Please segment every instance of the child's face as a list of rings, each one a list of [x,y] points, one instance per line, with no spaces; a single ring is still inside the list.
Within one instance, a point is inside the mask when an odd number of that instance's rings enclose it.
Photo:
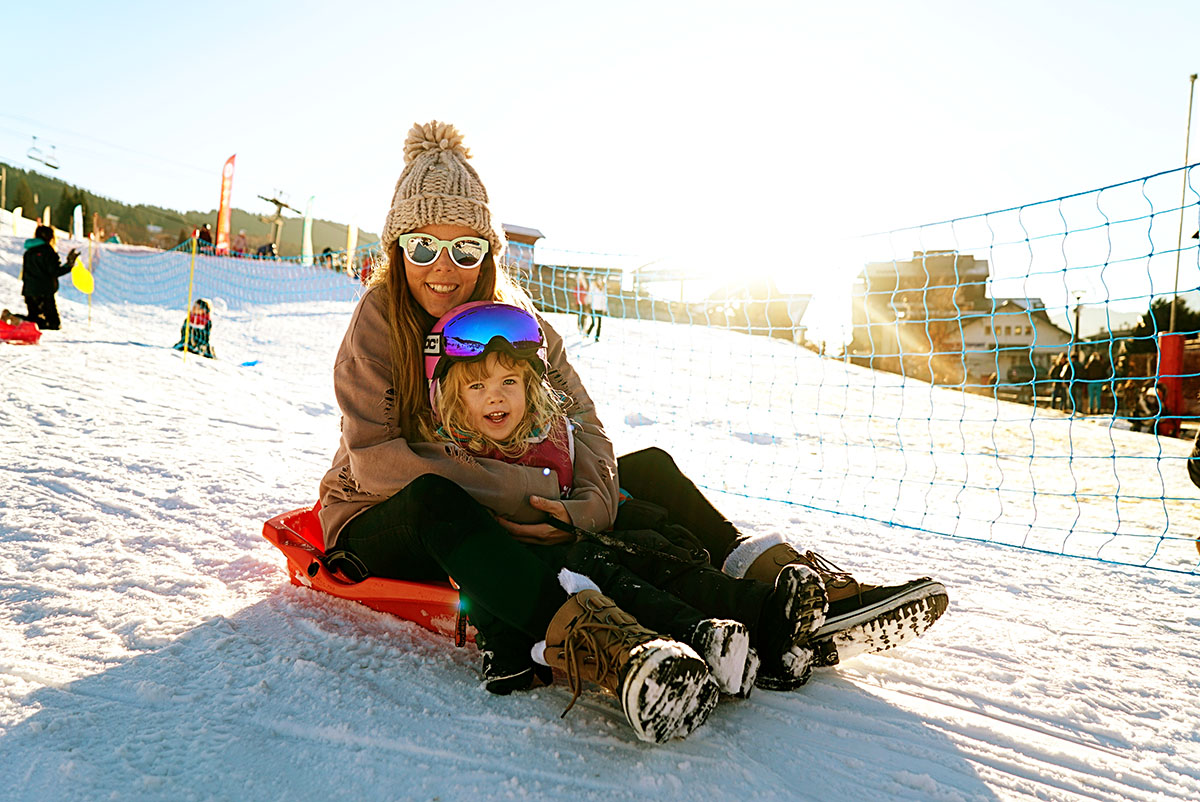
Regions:
[[[523,379],[517,366],[505,367],[493,352],[485,357],[486,376],[479,380],[465,383],[462,389],[462,401],[467,413],[469,423],[481,433],[497,442],[503,442],[511,436],[521,422],[526,410],[526,399]]]

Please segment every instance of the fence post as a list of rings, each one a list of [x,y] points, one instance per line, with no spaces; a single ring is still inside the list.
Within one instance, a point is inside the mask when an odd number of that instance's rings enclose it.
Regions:
[[[1183,335],[1176,333],[1160,333],[1158,340],[1159,355],[1157,377],[1159,387],[1164,388],[1166,397],[1160,399],[1163,405],[1162,416],[1159,427],[1159,433],[1171,436],[1178,436],[1182,413],[1184,408],[1182,388],[1183,358]]]
[[[185,314],[183,349],[183,360],[186,364],[186,357],[190,349],[190,315],[192,304],[192,300],[194,281],[195,266],[198,244],[198,229],[194,229],[191,244],[191,265],[189,273],[188,298]]]

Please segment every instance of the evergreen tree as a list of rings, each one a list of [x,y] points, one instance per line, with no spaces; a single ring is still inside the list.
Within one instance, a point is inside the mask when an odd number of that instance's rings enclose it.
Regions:
[[[40,210],[35,211],[34,207],[36,204],[34,194],[31,187],[23,175],[19,180],[16,187],[11,208],[23,207],[23,215],[27,218],[32,219],[36,217]]]
[[[1157,349],[1157,334],[1170,331],[1172,297],[1160,297],[1151,302],[1149,311],[1143,315],[1133,332],[1134,339],[1130,344],[1128,350],[1133,353],[1148,353]],[[1189,333],[1200,331],[1200,313],[1190,308],[1182,299],[1176,303],[1176,332]]]
[[[72,214],[76,201],[74,188],[69,185],[65,185],[62,190],[57,202],[52,205],[52,214],[53,224],[57,229],[70,232]]]

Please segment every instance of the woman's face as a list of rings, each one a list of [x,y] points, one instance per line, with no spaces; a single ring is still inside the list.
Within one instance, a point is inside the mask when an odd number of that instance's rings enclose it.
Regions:
[[[480,267],[466,269],[458,267],[452,260],[447,250],[443,249],[435,261],[428,265],[415,265],[401,252],[408,287],[414,298],[424,310],[434,317],[439,318],[455,307],[469,301],[479,276]],[[415,233],[424,233],[443,240],[452,240],[459,237],[480,235],[471,229],[462,225],[432,224],[415,229]]]

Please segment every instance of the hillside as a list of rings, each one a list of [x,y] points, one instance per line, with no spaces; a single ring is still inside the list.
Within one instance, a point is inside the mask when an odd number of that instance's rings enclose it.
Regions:
[[[106,237],[116,233],[124,243],[170,248],[186,239],[194,228],[208,222],[215,230],[217,210],[183,212],[147,204],[129,204],[67,183],[55,177],[0,162],[8,176],[3,208],[11,210],[22,206],[25,218],[33,219],[40,216],[45,206],[50,205],[53,225],[62,230],[70,230],[70,217],[75,204],[83,205],[85,232],[90,234],[94,221],[93,214],[99,214],[100,225]],[[234,207],[231,216],[231,233],[245,229],[252,249],[270,241],[272,226],[259,215]],[[313,245],[315,254],[327,247],[335,251],[344,250],[346,243],[346,224],[313,218]],[[294,256],[300,253],[303,219],[289,212],[285,218],[280,248],[281,255]],[[378,235],[360,229],[358,240],[360,244],[376,240]]]

